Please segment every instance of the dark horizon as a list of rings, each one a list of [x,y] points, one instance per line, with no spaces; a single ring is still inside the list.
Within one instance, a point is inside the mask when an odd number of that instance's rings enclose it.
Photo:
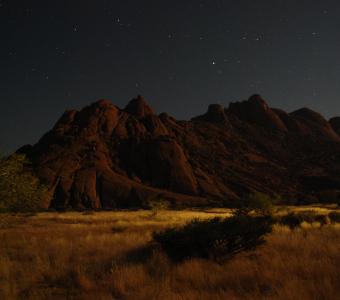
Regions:
[[[307,1],[263,1],[259,4],[249,0],[237,1],[173,1],[169,2],[149,1],[79,1],[51,3],[44,1],[12,1],[0,0],[0,18],[3,43],[1,48],[0,95],[1,102],[0,119],[0,152],[11,152],[25,144],[33,144],[50,129],[66,109],[79,109],[99,99],[105,98],[122,108],[137,94],[143,95],[157,113],[166,112],[178,119],[189,119],[205,112],[210,103],[220,103],[225,106],[230,102],[243,100],[256,93],[261,94],[271,107],[277,107],[290,112],[303,107],[308,107],[324,115],[327,119],[340,114],[340,87],[338,80],[340,73],[337,63],[340,48],[339,29],[340,4],[334,1],[325,1],[314,3]]]

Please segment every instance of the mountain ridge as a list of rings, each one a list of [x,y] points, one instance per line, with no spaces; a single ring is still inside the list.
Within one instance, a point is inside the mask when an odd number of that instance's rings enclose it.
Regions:
[[[253,95],[248,100],[232,103],[226,108],[218,104],[211,104],[206,113],[186,121],[179,121],[166,113],[156,114],[141,95],[133,99],[122,109],[116,106],[110,100],[100,100],[78,111],[69,109],[62,115],[53,128],[42,137],[35,145],[23,147],[19,152],[25,152],[32,162],[34,170],[40,179],[50,187],[52,198],[47,202],[46,207],[63,208],[108,208],[142,206],[151,201],[163,199],[175,205],[190,206],[204,205],[208,203],[231,203],[236,201],[246,193],[257,191],[273,196],[278,195],[286,202],[295,203],[320,200],[321,194],[330,191],[337,197],[340,186],[340,121],[336,117],[328,121],[318,113],[305,108],[289,113],[279,109],[271,108],[260,95]]]

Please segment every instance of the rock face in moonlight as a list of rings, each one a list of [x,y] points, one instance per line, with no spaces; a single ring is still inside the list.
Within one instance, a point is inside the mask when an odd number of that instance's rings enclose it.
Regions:
[[[107,100],[101,100],[79,111],[71,110],[65,112],[52,129],[35,146],[25,146],[17,151],[26,153],[32,161],[36,174],[50,187],[51,197],[44,206],[58,208],[101,208],[138,207],[150,201],[165,200],[177,206],[195,206],[208,203],[225,203],[236,201],[245,193],[259,191],[273,196],[279,194],[284,201],[298,201],[315,200],[326,192],[336,193],[340,188],[340,147],[339,128],[337,118],[328,123],[320,114],[305,108],[289,114],[279,109],[271,109],[259,95],[255,95],[245,101],[233,103],[227,108],[214,104],[210,105],[206,114],[196,117],[189,121],[178,121],[164,112],[158,116],[141,96],[130,101],[124,109],[120,109]]]

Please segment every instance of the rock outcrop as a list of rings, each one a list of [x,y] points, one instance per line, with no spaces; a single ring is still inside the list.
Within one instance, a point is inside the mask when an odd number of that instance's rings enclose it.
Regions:
[[[189,121],[178,121],[164,112],[158,116],[141,96],[131,100],[123,110],[106,100],[100,100],[79,111],[71,110],[65,112],[52,129],[36,145],[22,147],[20,151],[26,153],[32,161],[36,173],[50,188],[52,196],[47,206],[58,208],[99,208],[136,207],[145,205],[148,201],[165,200],[175,205],[188,206],[196,206],[211,203],[226,203],[235,201],[245,193],[257,191],[273,195],[280,195],[285,202],[299,202],[317,198],[325,191],[340,191],[340,118],[331,119],[329,123],[319,114],[308,109],[303,109],[290,113],[277,109],[273,109],[258,95],[254,95],[246,101],[233,103],[227,108],[217,104],[210,105],[206,114],[196,117]]]
[[[236,115],[242,120],[256,124],[265,127],[263,128],[277,129],[275,130],[288,131],[285,125],[277,115],[268,105],[261,97],[260,95],[252,95],[247,101],[232,103],[230,105],[228,111]]]

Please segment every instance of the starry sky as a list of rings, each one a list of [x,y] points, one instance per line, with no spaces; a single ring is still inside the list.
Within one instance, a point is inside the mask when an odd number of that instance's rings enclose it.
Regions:
[[[27,143],[35,143],[56,121],[65,110],[71,108],[79,109],[98,99],[106,98],[121,107],[138,94],[142,94],[158,113],[165,111],[179,119],[187,119],[205,112],[209,103],[220,103],[227,106],[229,102],[247,99],[251,94],[260,93],[270,105],[290,111],[302,107],[309,107],[320,112],[328,117],[340,114],[340,2],[336,0],[171,0],[35,0],[0,0],[0,33],[1,37],[0,58],[0,152],[10,152]]]

